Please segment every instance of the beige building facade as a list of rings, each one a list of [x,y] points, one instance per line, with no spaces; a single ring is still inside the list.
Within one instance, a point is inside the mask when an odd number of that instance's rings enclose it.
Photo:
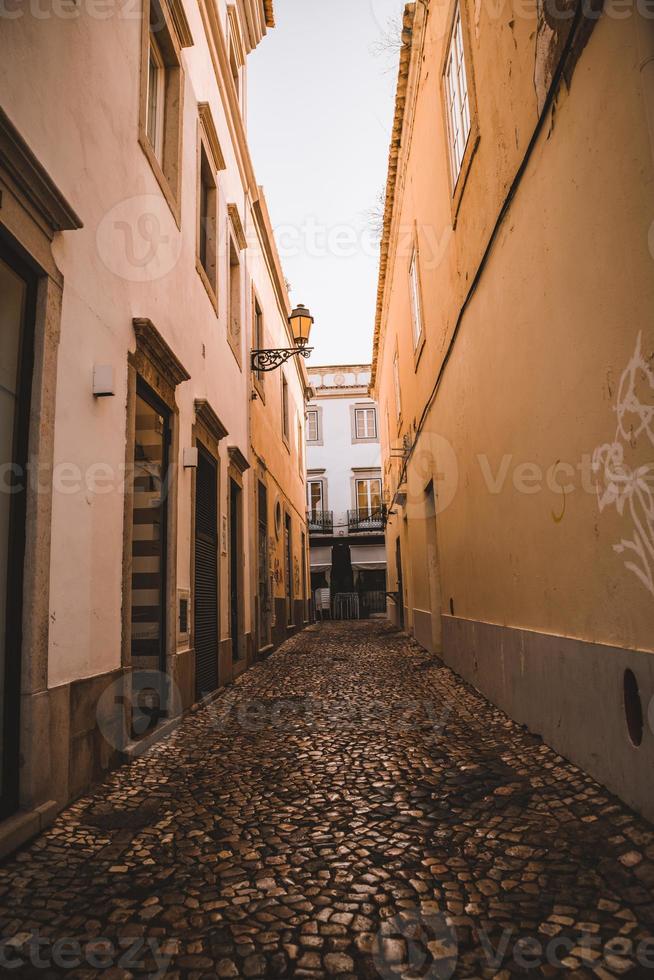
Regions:
[[[654,218],[654,24],[643,8],[564,4],[556,15],[542,4],[474,4],[465,0],[415,3],[406,7],[383,236],[371,395],[379,401],[387,502],[390,616],[500,706],[651,819],[654,815],[651,774],[654,757],[654,363],[652,222]]]
[[[246,137],[247,57],[275,24],[270,1],[145,0],[143,5],[112,8],[108,14],[87,3],[38,18],[22,8],[4,19],[0,44],[0,226],[2,419],[0,533],[0,621],[3,715],[0,852],[42,828],[59,808],[141,744],[139,738],[170,726],[184,711],[245,671],[265,644],[258,632],[256,499],[261,431],[270,432],[266,461],[291,526],[292,599],[306,606],[301,573],[306,536],[302,450],[306,373],[292,361],[285,375],[293,416],[292,439],[282,440],[279,374],[266,379],[266,402],[253,402],[256,385],[249,358],[258,316],[265,321],[265,342],[288,344],[288,298],[261,190],[255,178]],[[287,623],[304,624],[299,605],[286,615]],[[132,708],[140,691],[143,708]],[[30,84],[15,84],[29,72]]]

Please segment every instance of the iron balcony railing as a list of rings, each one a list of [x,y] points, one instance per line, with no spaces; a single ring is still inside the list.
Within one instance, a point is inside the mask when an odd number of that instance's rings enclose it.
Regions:
[[[350,533],[383,531],[385,527],[385,513],[384,508],[375,509],[367,508],[348,512],[348,528]]]
[[[332,534],[334,525],[333,516],[333,511],[309,511],[307,514],[308,525],[310,534]]]

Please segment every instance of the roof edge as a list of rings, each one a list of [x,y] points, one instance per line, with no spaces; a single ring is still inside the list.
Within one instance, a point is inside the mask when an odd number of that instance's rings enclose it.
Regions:
[[[400,55],[395,104],[395,110],[389,156],[382,238],[380,248],[380,261],[371,371],[370,391],[373,392],[376,380],[379,346],[390,246],[390,236],[393,215],[405,116],[413,41],[413,29],[417,2],[406,3],[403,18],[402,45]]]

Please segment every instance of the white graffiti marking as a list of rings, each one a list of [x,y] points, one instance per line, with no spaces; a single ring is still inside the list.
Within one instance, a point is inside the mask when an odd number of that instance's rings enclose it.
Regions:
[[[597,477],[596,486],[600,513],[613,504],[623,519],[631,521],[632,538],[623,538],[614,548],[615,552],[626,556],[625,567],[635,575],[654,597],[654,463],[650,462],[632,468],[627,461],[627,454],[637,450],[646,438],[654,448],[654,371],[642,352],[642,332],[638,337],[635,352],[620,381],[616,411],[618,421],[615,442],[598,447],[593,454],[593,471]]]

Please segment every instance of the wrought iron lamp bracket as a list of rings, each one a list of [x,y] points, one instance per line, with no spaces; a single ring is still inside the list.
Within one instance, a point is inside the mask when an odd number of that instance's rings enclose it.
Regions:
[[[308,359],[313,351],[313,348],[305,347],[293,347],[295,348],[260,350],[253,350],[251,353],[251,369],[255,372],[268,372],[276,370],[293,357],[298,355]]]

